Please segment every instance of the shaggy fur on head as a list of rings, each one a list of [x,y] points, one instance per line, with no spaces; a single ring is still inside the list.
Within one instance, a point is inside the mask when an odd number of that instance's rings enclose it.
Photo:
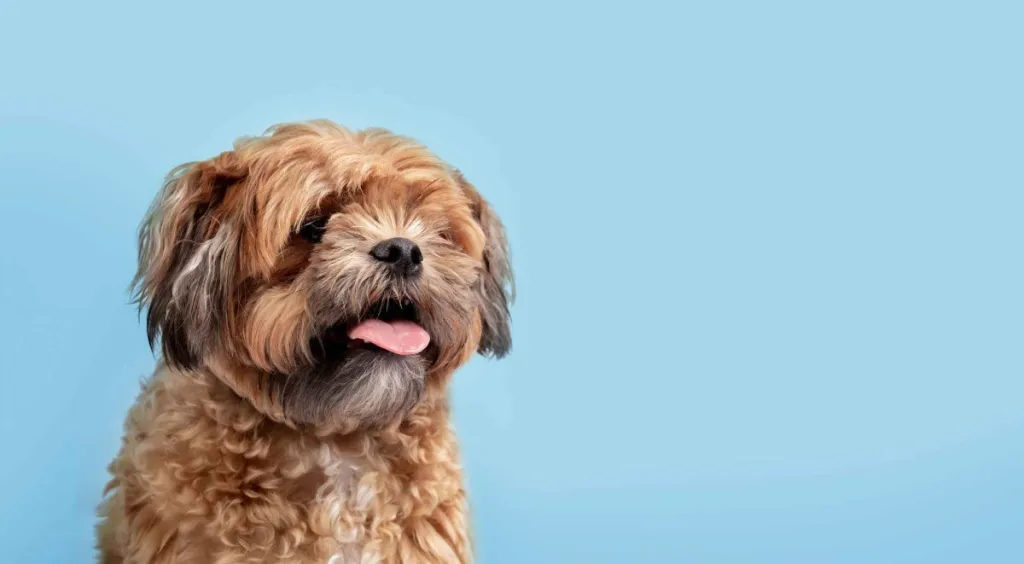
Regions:
[[[100,557],[103,563],[370,562],[470,562],[467,510],[454,437],[449,427],[446,389],[451,374],[476,352],[501,358],[511,347],[509,320],[512,279],[504,231],[495,213],[461,174],[414,141],[382,130],[349,131],[325,120],[274,127],[264,136],[239,140],[232,151],[173,170],[140,229],[139,269],[134,285],[146,316],[150,344],[160,343],[163,359],[129,414],[98,528]],[[362,321],[395,317],[413,320],[429,333],[430,345],[420,353],[402,356],[352,341],[346,333]],[[423,260],[417,276],[401,276],[371,253],[378,242],[401,237],[415,244]]]

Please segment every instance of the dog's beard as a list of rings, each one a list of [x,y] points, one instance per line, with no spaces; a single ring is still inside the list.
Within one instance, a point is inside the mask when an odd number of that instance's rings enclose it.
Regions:
[[[383,425],[400,418],[416,405],[424,393],[426,372],[437,351],[436,345],[422,343],[430,337],[419,324],[417,309],[411,302],[387,300],[370,307],[365,314],[351,320],[334,323],[315,337],[309,345],[313,362],[289,374],[274,374],[271,379],[277,386],[282,406],[290,419],[298,423],[315,425],[331,422],[348,426],[371,427]],[[377,334],[373,329],[383,329],[384,333],[396,327],[419,334],[420,340],[413,334],[413,343],[420,341],[410,349]]]
[[[428,361],[420,355],[403,356],[364,348],[352,348],[340,359],[327,359],[295,374],[274,376],[280,383],[282,404],[286,414],[297,423],[310,424],[321,424],[328,421],[343,422],[349,425],[371,427],[385,424],[398,418],[418,403],[424,391],[424,382]]]

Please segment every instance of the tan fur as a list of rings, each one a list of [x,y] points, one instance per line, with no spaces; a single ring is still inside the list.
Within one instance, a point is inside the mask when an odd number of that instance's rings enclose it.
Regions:
[[[509,349],[507,313],[512,291],[503,229],[488,206],[461,175],[417,143],[381,130],[352,132],[327,121],[274,127],[266,136],[240,140],[232,152],[173,170],[140,231],[139,300],[148,309],[149,338],[161,340],[164,357],[129,413],[98,526],[99,561],[107,564],[288,562],[305,563],[471,562],[468,510],[455,439],[449,420],[447,385],[453,372],[476,352],[501,356]],[[394,362],[358,364],[359,373],[343,373],[347,387],[301,380],[320,373],[311,343],[337,319],[358,319],[371,303],[384,299],[414,299],[432,339],[431,353]],[[422,247],[425,269],[416,282],[397,282],[387,278],[367,252],[377,241],[400,235]],[[323,241],[312,243],[295,235],[307,222],[324,217]]]

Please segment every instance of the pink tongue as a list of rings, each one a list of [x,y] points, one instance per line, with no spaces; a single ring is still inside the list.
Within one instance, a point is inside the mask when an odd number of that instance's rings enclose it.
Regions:
[[[403,320],[386,322],[381,320],[372,319],[361,323],[349,331],[349,338],[361,340],[375,345],[398,355],[409,355],[416,354],[422,351],[428,346],[430,338],[427,332],[420,326],[415,323]]]

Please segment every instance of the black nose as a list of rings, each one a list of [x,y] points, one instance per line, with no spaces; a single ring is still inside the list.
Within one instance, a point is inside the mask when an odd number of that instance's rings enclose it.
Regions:
[[[379,261],[390,264],[396,273],[406,276],[417,274],[420,270],[423,257],[421,250],[413,241],[405,238],[392,238],[379,243],[371,249],[370,254]]]

